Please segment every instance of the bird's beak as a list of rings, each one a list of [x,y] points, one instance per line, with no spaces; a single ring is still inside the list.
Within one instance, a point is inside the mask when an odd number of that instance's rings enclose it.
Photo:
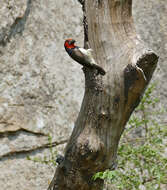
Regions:
[[[76,41],[72,39],[69,43],[69,45],[74,44]]]

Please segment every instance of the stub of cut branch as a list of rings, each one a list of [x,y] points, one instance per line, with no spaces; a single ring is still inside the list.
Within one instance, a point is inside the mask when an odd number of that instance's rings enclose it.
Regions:
[[[93,181],[92,176],[97,172],[107,169],[112,169],[115,164],[117,156],[117,149],[120,138],[126,124],[131,114],[139,103],[156,67],[158,57],[153,51],[148,49],[141,40],[137,37],[132,17],[132,0],[85,0],[84,3],[84,24],[88,24],[85,28],[85,41],[89,43],[94,52],[94,57],[96,61],[107,73],[102,77],[89,69],[85,68],[85,93],[80,112],[70,139],[66,147],[64,158],[59,166],[57,167],[55,175],[48,189],[49,190],[101,190],[104,182],[100,180]]]

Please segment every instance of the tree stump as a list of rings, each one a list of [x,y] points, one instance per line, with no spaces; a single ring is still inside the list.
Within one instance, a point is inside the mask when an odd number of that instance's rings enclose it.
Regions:
[[[49,190],[101,190],[104,182],[100,179],[93,182],[92,177],[96,172],[103,171],[107,169],[114,169],[117,156],[117,150],[119,141],[127,121],[133,111],[139,103],[156,67],[158,56],[151,50],[147,48],[137,35],[135,29],[132,17],[132,0],[86,0],[81,2],[83,7],[84,15],[85,43],[85,47],[89,47],[93,49],[94,53],[94,57],[96,61],[106,72],[105,76],[98,75],[96,70],[83,68],[85,76],[85,92],[81,108],[71,136],[66,148],[64,157],[59,164],[54,177],[48,189]]]

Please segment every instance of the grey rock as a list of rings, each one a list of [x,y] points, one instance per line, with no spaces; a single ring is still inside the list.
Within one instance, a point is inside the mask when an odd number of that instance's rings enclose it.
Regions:
[[[46,189],[54,173],[54,169],[40,163],[35,163],[25,158],[28,154],[35,150],[43,150],[41,154],[45,152],[44,147],[48,147],[48,134],[53,135],[52,139],[54,146],[58,149],[57,144],[65,143],[71,132],[80,107],[84,89],[84,77],[80,66],[70,59],[64,50],[64,39],[71,37],[75,38],[82,47],[83,41],[82,14],[80,4],[73,0],[66,1],[66,0],[59,1],[49,0],[50,1],[40,0],[35,1],[27,0],[24,1],[6,0],[1,2],[0,11],[0,82],[0,178],[0,185],[2,189],[15,189],[19,190],[24,189]],[[34,151],[34,157],[39,155]],[[62,154],[62,148],[58,152]]]
[[[0,102],[1,106],[0,113],[0,133],[22,130],[30,131],[33,133],[41,133],[46,134],[51,133],[56,135],[54,136],[68,136],[74,124],[74,121],[79,110],[79,108],[83,94],[83,74],[80,66],[74,63],[66,54],[63,47],[64,39],[72,36],[75,31],[78,35],[74,37],[79,39],[79,34],[82,35],[81,13],[79,17],[78,16],[81,8],[76,6],[79,4],[73,1],[66,3],[66,1],[48,1],[47,3],[44,1],[38,1],[34,2],[29,0],[24,2],[24,8],[21,2],[19,5],[17,10],[17,4],[12,3],[10,9],[15,16],[13,20],[9,17],[6,22],[7,24],[0,25],[0,32],[5,27],[9,27],[11,29],[17,18],[19,18],[19,25],[24,26],[24,28],[21,33],[17,29],[21,26],[16,26],[16,30],[15,35],[10,36],[9,32],[4,33],[10,41],[5,41],[5,38],[0,40],[6,43],[1,46],[0,67],[1,65],[0,78],[1,82],[0,87]],[[6,8],[12,1],[4,1],[2,9]],[[68,5],[69,3],[71,9],[75,9],[70,20],[68,14],[71,14]],[[7,9],[4,14],[1,10],[2,19],[7,11]],[[67,11],[63,13],[63,6]],[[23,15],[27,15],[25,20]],[[29,10],[27,14],[27,9]]]
[[[166,82],[167,72],[166,62],[167,58],[166,49],[167,51],[167,23],[166,19],[167,13],[167,5],[165,0],[153,1],[155,0],[145,0],[141,1],[135,0],[133,2],[133,12],[134,20],[136,25],[136,29],[142,40],[159,55],[159,59],[158,68],[156,69],[156,73],[154,74],[153,79],[157,84],[157,86],[160,92],[160,96],[161,94],[164,102],[165,101],[167,94],[166,92],[167,88]]]
[[[45,154],[49,156],[49,150],[45,148],[48,144],[47,135],[50,134],[53,136],[53,141],[57,146],[58,142],[63,143],[68,139],[79,111],[84,91],[84,76],[80,66],[71,59],[66,53],[63,46],[65,38],[75,38],[79,45],[83,45],[82,11],[81,6],[76,0],[47,0],[2,0],[0,8],[0,93],[0,189],[17,190],[27,189],[36,190],[46,189],[54,173],[54,167],[25,159],[27,155],[34,157]],[[166,53],[167,47],[167,24],[166,20],[167,14],[167,7],[166,0],[144,0],[142,1],[134,0],[133,7],[133,13],[137,31],[142,39],[147,45],[158,53],[160,57],[159,66],[153,78],[154,81],[158,81],[158,90],[154,95],[161,96],[162,102],[162,106],[166,104],[167,88],[166,81],[167,69],[165,61],[167,57]],[[62,156],[64,145],[54,147]]]
[[[0,185],[1,185],[0,189],[14,189],[31,190],[46,190],[53,176],[55,168],[53,165],[49,165],[38,162],[35,162],[31,160],[28,160],[27,157],[28,155],[32,158],[31,159],[35,158],[39,158],[43,159],[44,156],[50,156],[50,152],[49,149],[42,149],[44,150],[32,152],[31,154],[28,154],[23,153],[15,156],[14,155],[9,158],[3,158],[0,162]],[[55,149],[62,153],[64,146],[59,146]]]

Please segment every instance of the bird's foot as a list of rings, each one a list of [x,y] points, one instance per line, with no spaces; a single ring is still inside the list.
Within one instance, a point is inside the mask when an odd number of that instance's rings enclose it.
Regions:
[[[104,76],[106,73],[106,72],[103,68],[96,64],[92,64],[92,67],[96,69],[98,71],[97,76],[99,74]]]

